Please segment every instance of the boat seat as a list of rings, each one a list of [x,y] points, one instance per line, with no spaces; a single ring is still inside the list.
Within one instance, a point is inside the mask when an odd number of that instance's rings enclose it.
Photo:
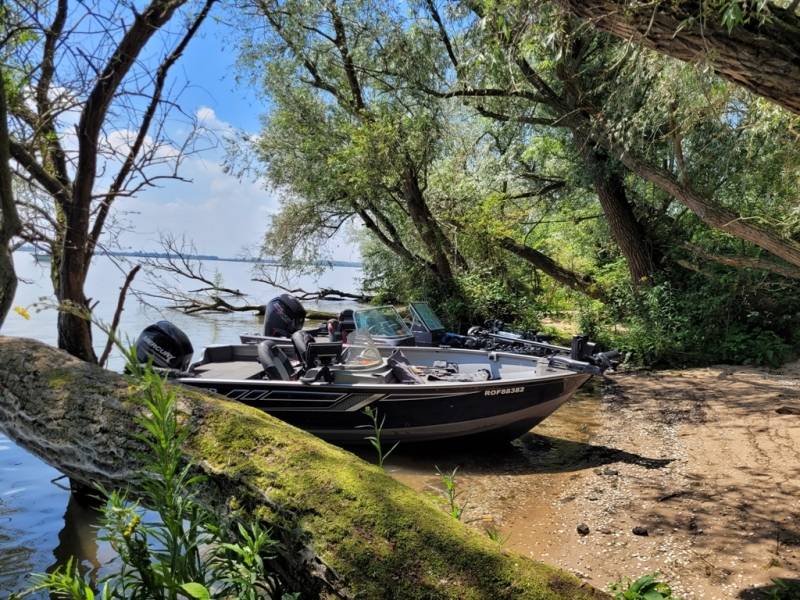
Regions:
[[[257,352],[259,362],[263,368],[266,378],[270,380],[291,380],[292,376],[294,370],[290,360],[280,347],[273,341],[269,340],[265,340],[258,345]]]
[[[303,331],[296,331],[291,337],[296,356],[306,370],[321,366],[327,366],[341,362],[342,342],[317,342],[314,337],[307,332]]]

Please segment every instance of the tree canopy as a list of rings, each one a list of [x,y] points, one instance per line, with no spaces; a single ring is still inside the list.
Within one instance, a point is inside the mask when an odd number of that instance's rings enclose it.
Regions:
[[[797,117],[715,73],[649,50],[646,41],[622,39],[589,26],[570,2],[419,2],[399,7],[369,2],[293,1],[242,3],[247,19],[241,50],[243,68],[262,86],[269,107],[260,136],[248,141],[283,202],[268,230],[265,247],[301,264],[347,223],[354,222],[365,258],[366,284],[385,300],[401,301],[423,296],[435,301],[455,326],[495,315],[531,326],[553,310],[577,310],[589,331],[609,338],[622,327],[628,338],[614,341],[637,350],[644,360],[701,360],[711,330],[723,326],[723,342],[707,359],[779,355],[796,343],[797,304],[788,297],[796,291],[800,265],[796,186],[800,175]],[[722,22],[732,36],[753,24],[747,15]]]

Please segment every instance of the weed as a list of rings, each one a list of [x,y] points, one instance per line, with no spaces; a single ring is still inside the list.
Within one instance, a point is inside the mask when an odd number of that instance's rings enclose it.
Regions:
[[[489,539],[501,546],[505,545],[508,540],[510,536],[508,535],[503,535],[501,529],[492,523],[486,527],[485,531]]]
[[[378,410],[367,406],[362,412],[372,420],[372,425],[373,435],[364,438],[369,441],[376,451],[378,460],[378,467],[383,468],[384,462],[400,443],[396,442],[388,451],[384,452],[381,439],[382,435],[382,431],[385,423],[385,416],[379,420]],[[368,425],[362,427],[369,427]]]
[[[442,472],[437,465],[436,470],[439,475],[444,486],[444,495],[449,507],[449,514],[457,520],[460,520],[467,505],[466,502],[459,504],[458,500],[462,493],[457,490],[456,475],[458,468],[457,466],[450,472]]]
[[[659,573],[655,573],[650,575],[645,575],[634,581],[627,579],[613,583],[608,587],[614,595],[615,600],[680,600],[675,596],[673,596],[670,587],[665,583],[657,580]]]
[[[800,597],[800,581],[795,580],[777,579],[772,579],[772,585],[764,591],[766,592],[765,598],[769,600],[795,600]]]

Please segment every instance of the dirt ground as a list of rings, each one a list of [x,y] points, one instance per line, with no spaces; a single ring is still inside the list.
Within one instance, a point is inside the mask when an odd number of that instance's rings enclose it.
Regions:
[[[775,370],[724,366],[701,369],[613,375],[591,393],[581,394],[509,449],[487,450],[474,457],[458,453],[424,456],[446,470],[458,466],[459,502],[466,502],[464,519],[479,527],[499,532],[500,542],[507,548],[565,568],[604,590],[610,581],[659,571],[679,596],[688,599],[760,598],[772,578],[800,578],[800,362]],[[440,483],[432,468],[421,473],[421,456],[398,454],[389,471],[414,487],[437,493]],[[646,529],[646,535],[633,534],[634,527]],[[588,534],[579,534],[578,525],[588,526]]]

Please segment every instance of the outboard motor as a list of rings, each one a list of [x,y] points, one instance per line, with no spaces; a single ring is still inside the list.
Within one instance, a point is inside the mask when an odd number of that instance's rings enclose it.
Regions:
[[[169,321],[162,320],[145,328],[140,335],[135,344],[137,359],[140,363],[146,363],[151,359],[153,365],[160,368],[183,371],[188,369],[193,353],[193,347],[187,335],[180,329]]]
[[[296,331],[302,328],[305,320],[306,312],[299,300],[295,297],[289,294],[281,294],[268,302],[265,308],[265,316],[263,328],[263,335],[270,337],[289,337]]]

